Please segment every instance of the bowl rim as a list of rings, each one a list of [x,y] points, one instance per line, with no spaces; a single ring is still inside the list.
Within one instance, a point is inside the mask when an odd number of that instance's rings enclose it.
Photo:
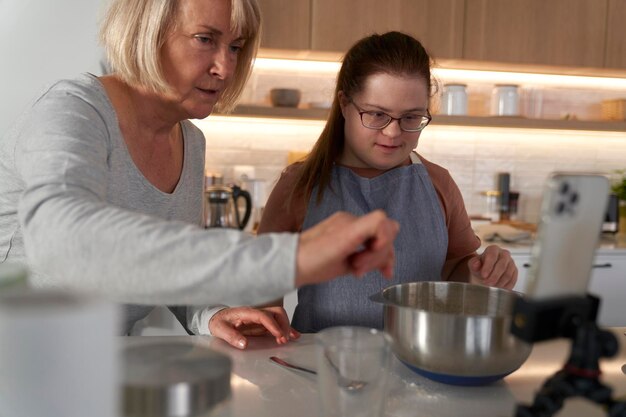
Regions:
[[[447,286],[474,287],[497,293],[504,293],[519,297],[523,297],[522,293],[516,291],[500,288],[462,282],[434,281],[415,281],[413,282],[402,283],[389,286],[383,289],[380,293],[381,298],[384,299],[383,304],[386,306],[391,306],[413,311],[423,312],[428,313],[433,315],[457,317],[461,315],[466,318],[476,318],[503,319],[512,318],[511,314],[498,315],[492,314],[465,314],[442,312],[437,312],[422,308],[403,305],[390,300],[386,297],[386,293],[398,287],[405,287],[415,285],[420,285],[425,284],[439,286],[443,285]]]

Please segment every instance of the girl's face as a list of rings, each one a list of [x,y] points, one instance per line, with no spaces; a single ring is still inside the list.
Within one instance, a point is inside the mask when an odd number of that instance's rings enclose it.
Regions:
[[[168,98],[178,110],[182,118],[203,118],[209,115],[224,90],[230,83],[236,67],[239,53],[245,42],[238,33],[234,33],[230,27],[230,19],[231,9],[229,0],[180,0],[177,19],[178,24],[167,38],[161,52],[162,63],[165,77],[175,93]]]
[[[375,117],[384,116],[379,113],[385,113],[394,118],[404,118],[408,120],[426,115],[429,103],[429,92],[424,78],[382,73],[378,73],[370,76],[366,81],[363,90],[351,97],[339,92],[339,98],[342,111],[345,121],[345,146],[338,163],[346,166],[387,170],[402,165],[416,147],[421,132],[408,132],[401,130],[399,120],[392,120],[385,128],[378,130],[369,128],[364,126],[361,120],[360,112],[370,112]]]

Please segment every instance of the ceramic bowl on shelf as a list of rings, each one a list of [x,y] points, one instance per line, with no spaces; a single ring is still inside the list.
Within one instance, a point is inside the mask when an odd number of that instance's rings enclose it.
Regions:
[[[531,345],[512,335],[510,331],[513,305],[518,294],[512,291],[484,286],[452,282],[413,282],[389,287],[371,297],[372,301],[384,303],[384,327],[393,339],[392,348],[397,357],[412,370],[435,381],[456,385],[482,385],[494,382],[518,369],[528,357],[531,351]]]
[[[278,107],[297,107],[300,101],[301,97],[301,91],[297,89],[287,88],[274,88],[270,90],[270,100],[273,106]]]

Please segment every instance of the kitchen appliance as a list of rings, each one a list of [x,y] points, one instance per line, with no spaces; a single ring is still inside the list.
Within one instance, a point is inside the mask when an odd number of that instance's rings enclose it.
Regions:
[[[243,230],[249,221],[252,209],[252,202],[250,193],[235,185],[231,186],[216,184],[207,187],[205,191],[204,212],[205,228],[234,228]],[[239,200],[243,198],[243,208],[244,213],[242,217],[239,208]]]
[[[242,181],[242,188],[250,193],[252,204],[252,211],[249,224],[246,230],[252,233],[256,233],[261,220],[264,208],[267,201],[267,181],[263,179],[248,178]]]
[[[384,304],[384,328],[392,336],[392,348],[397,357],[410,368],[420,374],[436,381],[456,385],[482,385],[497,381],[520,367],[531,353],[531,345],[510,334],[513,304],[518,295],[512,291],[484,286],[453,282],[414,282],[391,286],[369,298],[373,301]]]
[[[506,173],[498,173],[497,177],[499,197],[499,220],[509,220],[510,212],[510,174],[505,172]]]
[[[172,417],[211,416],[226,407],[231,392],[230,379],[232,365],[230,357],[191,342],[168,342],[156,337],[155,340],[127,347],[123,353],[125,365],[123,379],[123,415],[129,417]]]

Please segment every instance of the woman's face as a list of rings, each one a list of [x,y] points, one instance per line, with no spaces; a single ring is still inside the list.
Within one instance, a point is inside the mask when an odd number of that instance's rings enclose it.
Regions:
[[[400,129],[399,121],[394,120],[382,130],[375,130],[363,126],[359,112],[382,112],[396,118],[426,115],[429,103],[429,94],[425,80],[420,77],[414,77],[402,76],[379,73],[367,78],[362,91],[349,98],[340,92],[340,102],[343,115],[345,119],[345,144],[343,153],[339,161],[342,165],[365,168],[374,168],[382,170],[390,169],[403,164],[417,144],[421,132],[405,132]]]
[[[177,19],[178,24],[167,37],[161,52],[161,60],[165,77],[173,91],[173,95],[167,97],[181,114],[182,118],[203,118],[209,115],[224,90],[229,84],[236,68],[239,53],[245,42],[238,33],[233,33],[230,28],[230,19],[231,9],[229,0],[179,0]]]

